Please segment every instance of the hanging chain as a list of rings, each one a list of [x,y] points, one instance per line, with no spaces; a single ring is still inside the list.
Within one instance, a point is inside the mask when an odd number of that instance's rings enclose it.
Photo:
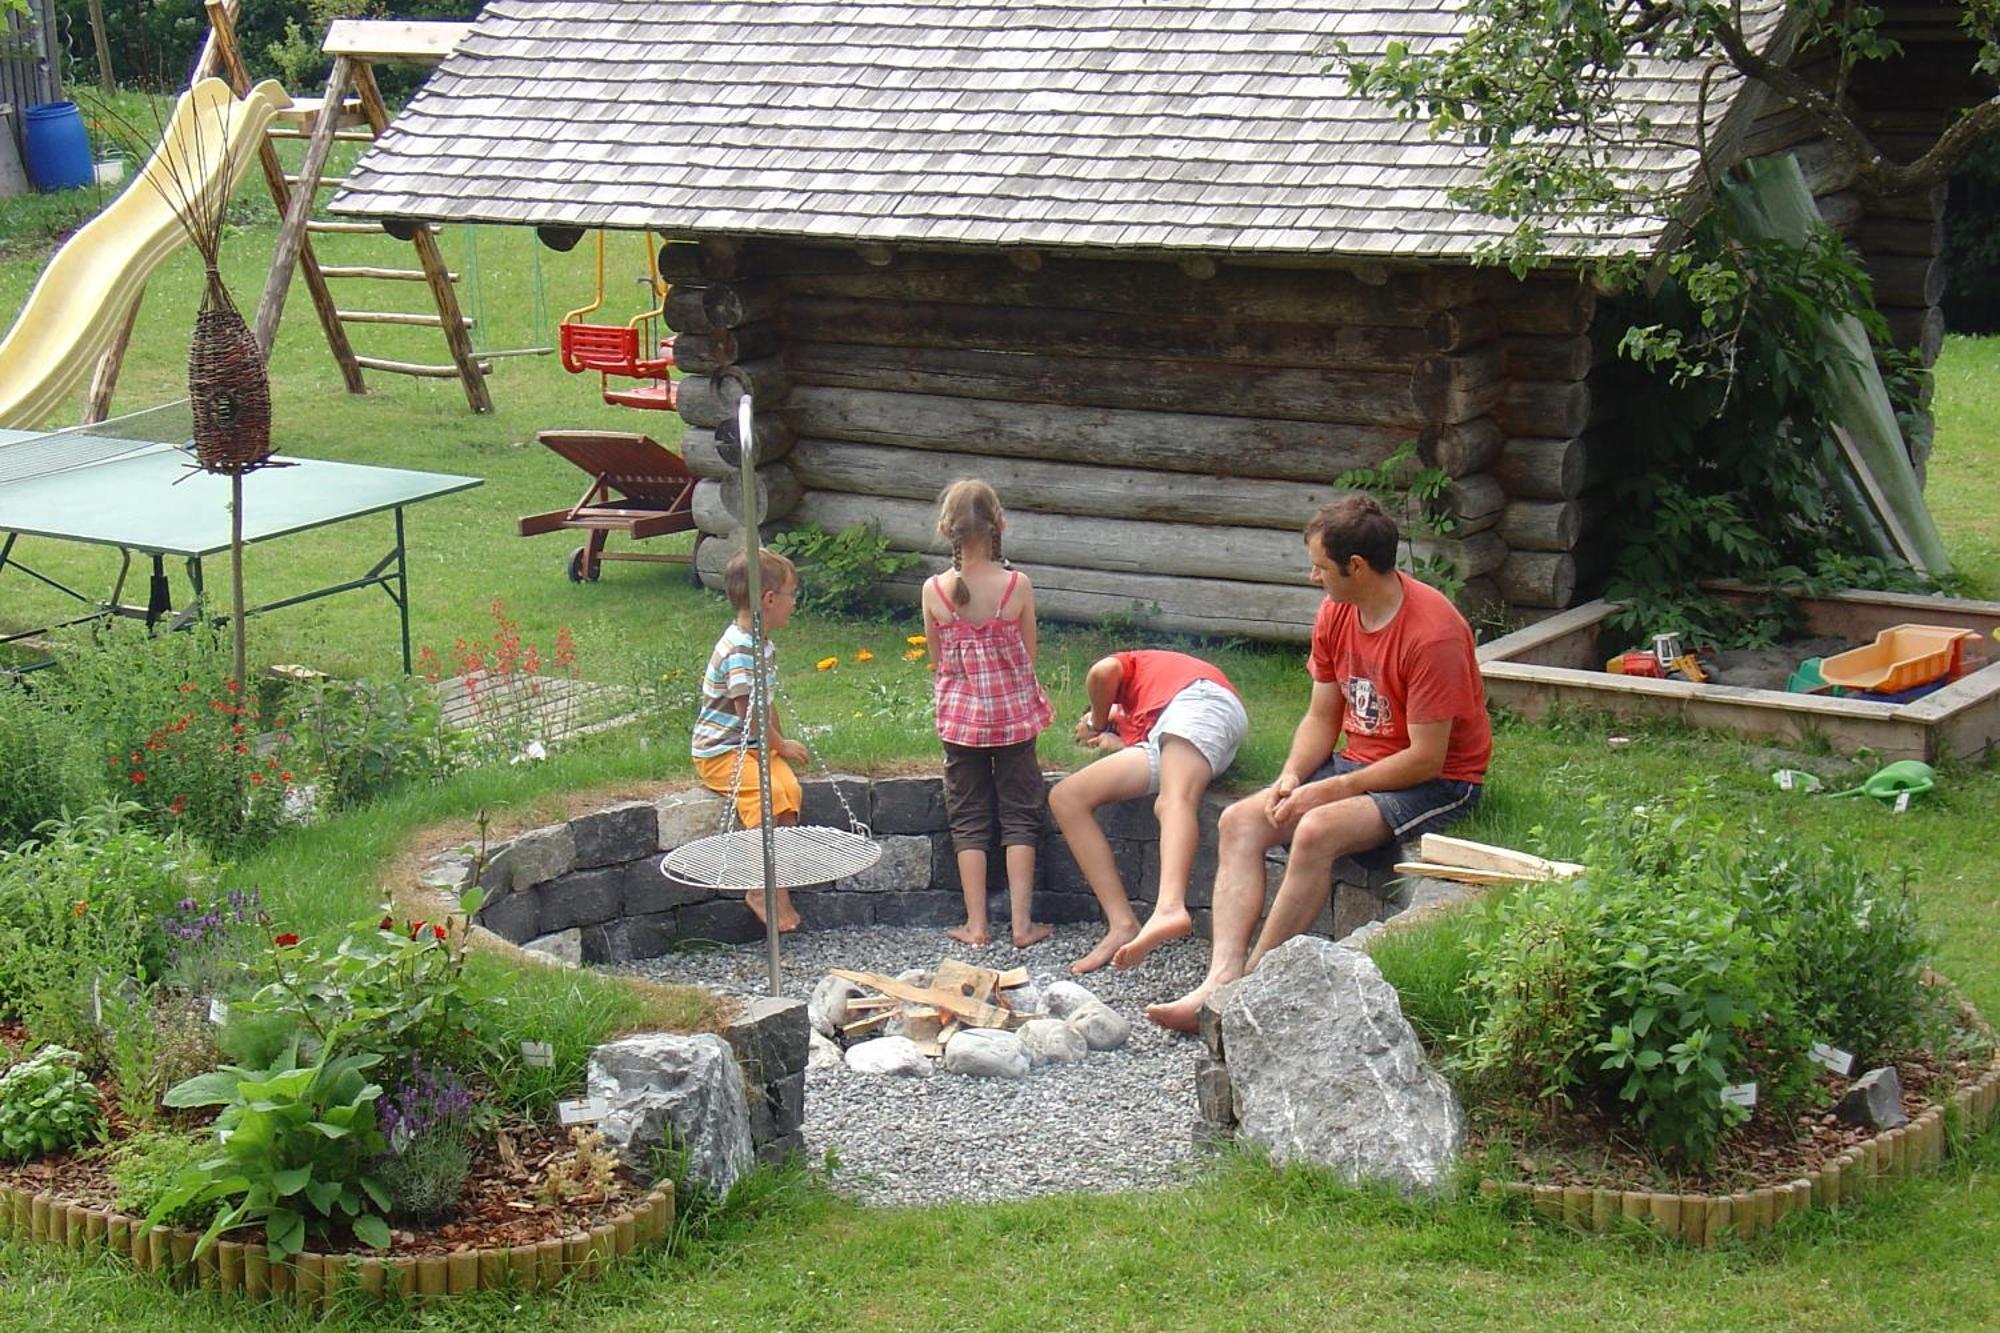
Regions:
[[[825,763],[817,748],[805,739],[801,724],[801,735],[796,738],[807,751],[808,757],[820,776],[826,779],[847,818],[849,830],[858,836],[873,839],[872,830],[868,824],[860,820],[847,800],[841,784]],[[786,714],[795,718],[799,716],[788,694],[773,681],[774,687]]]

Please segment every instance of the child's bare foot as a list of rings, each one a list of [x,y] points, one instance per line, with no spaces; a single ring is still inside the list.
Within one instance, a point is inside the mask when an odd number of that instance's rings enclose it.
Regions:
[[[790,893],[786,890],[779,890],[776,894],[776,903],[778,911],[779,928],[781,933],[790,933],[798,930],[801,924],[801,917],[793,903]]]
[[[1103,937],[1090,953],[1072,963],[1070,969],[1074,975],[1083,975],[1099,969],[1108,963],[1117,951],[1138,934],[1137,922],[1128,925],[1109,927]]]
[[[1051,925],[1031,921],[1025,928],[1015,928],[1012,932],[1012,942],[1017,949],[1024,949],[1049,938],[1053,933]]]
[[[750,912],[761,925],[768,922],[763,890],[755,890],[746,894],[745,903]]]
[[[946,932],[948,937],[970,946],[983,948],[990,943],[990,930],[984,922],[969,922],[962,926],[950,929]]]
[[[1146,960],[1160,945],[1188,936],[1192,930],[1192,919],[1184,908],[1173,912],[1164,912],[1156,910],[1134,938],[1114,952],[1111,962],[1116,969],[1125,970],[1135,968]]]
[[[1149,1020],[1166,1029],[1192,1034],[1198,1031],[1198,1015],[1203,1002],[1220,983],[1217,979],[1207,979],[1193,990],[1174,1001],[1148,1006],[1145,1012]]]

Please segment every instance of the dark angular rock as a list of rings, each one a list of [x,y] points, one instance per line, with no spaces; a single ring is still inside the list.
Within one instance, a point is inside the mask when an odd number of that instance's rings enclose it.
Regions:
[[[842,807],[840,798],[844,796],[855,817],[872,827],[873,804],[871,786],[866,778],[850,775],[836,774],[829,778],[808,779],[801,783],[801,824],[846,828],[849,822],[848,813]]]
[[[1067,845],[1059,841],[1038,858],[1038,873],[1041,890],[1049,893],[1095,895]],[[1148,844],[1120,839],[1111,841],[1114,861],[1127,895],[1136,905],[1152,903],[1156,882],[1145,876],[1145,850]]]
[[[570,821],[574,842],[574,864],[578,869],[631,861],[657,852],[659,848],[659,812],[652,802],[632,800]]]
[[[759,1163],[776,1166],[780,1166],[805,1150],[805,1136],[801,1133],[795,1132],[760,1145],[756,1150],[756,1157]]]
[[[1883,1066],[1869,1071],[1855,1081],[1834,1107],[1834,1114],[1845,1123],[1885,1130],[1900,1127],[1909,1121],[1903,1109],[1900,1077],[1894,1066]]]
[[[930,886],[933,850],[929,838],[921,835],[879,834],[875,840],[882,852],[878,861],[867,869],[837,882],[837,890],[843,892],[871,893],[893,891],[907,892],[925,889]]]
[[[556,879],[574,868],[574,839],[568,824],[559,824],[525,832],[506,848],[510,872],[510,885],[517,891]]]
[[[879,834],[929,834],[946,828],[941,778],[923,777],[878,778],[873,785],[873,830]]]
[[[964,906],[961,894],[932,891],[872,895],[877,923],[888,925],[927,926],[947,926],[961,924],[964,919]]]
[[[613,866],[570,873],[547,883],[539,891],[542,901],[540,933],[551,933],[572,927],[600,924],[623,914],[623,868]]]
[[[1102,911],[1094,895],[1066,893],[1037,894],[1034,905],[1036,919],[1054,924],[1097,923],[1103,920]],[[1004,905],[1004,894],[995,896]]]
[[[512,888],[512,871],[506,847],[502,847],[486,855],[483,861],[475,860],[477,867],[477,882],[489,900],[510,892]]]
[[[1197,1056],[1195,1074],[1197,1111],[1203,1121],[1214,1126],[1233,1129],[1237,1122],[1227,1068],[1223,1062],[1205,1053]]]
[[[795,892],[793,900],[800,913],[801,929],[814,931],[857,927],[875,924],[874,895],[844,892],[830,887]]]
[[[689,939],[702,939],[725,943],[751,943],[765,938],[764,928],[749,911],[740,894],[730,896],[678,909],[677,920],[679,937]]]
[[[660,857],[650,855],[623,866],[622,879],[623,910],[628,916],[661,912],[709,901],[717,896],[712,890],[696,888],[668,877],[660,870]]]
[[[1216,844],[1212,836],[1205,835],[1198,847],[1187,886],[1187,903],[1191,908],[1212,906],[1212,891],[1217,868]],[[1157,893],[1160,874],[1159,843],[1153,842],[1144,844],[1141,880],[1148,894]]]
[[[597,926],[585,927],[582,933],[584,961],[589,964],[618,963],[647,959],[670,953],[679,938],[676,913],[665,912],[641,916],[617,918]]]
[[[521,944],[545,932],[539,926],[540,904],[538,891],[529,890],[500,896],[483,906],[477,916],[478,923],[495,934],[515,944]]]
[[[957,870],[956,853],[949,834],[941,833],[932,835],[932,847],[930,888],[956,894],[960,892],[961,886]],[[1047,847],[1046,841],[1041,848],[1041,855],[1045,855]]]
[[[765,1095],[770,1104],[773,1123],[780,1137],[796,1133],[803,1124],[805,1096],[805,1073],[801,1071],[772,1080],[765,1088]]]
[[[786,997],[760,996],[743,1000],[721,1032],[754,1084],[763,1084],[781,1076],[803,1071],[808,1055],[810,1025],[805,1001]]]

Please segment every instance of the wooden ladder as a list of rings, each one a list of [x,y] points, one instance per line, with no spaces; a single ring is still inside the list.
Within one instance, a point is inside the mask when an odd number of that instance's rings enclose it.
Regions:
[[[276,334],[294,265],[299,268],[348,392],[364,394],[363,369],[428,378],[459,378],[474,413],[493,411],[485,380],[493,365],[476,357],[469,334],[473,321],[461,311],[455,288],[459,275],[449,270],[437,246],[435,224],[414,225],[407,235],[376,222],[323,220],[312,217],[319,191],[342,183],[323,174],[334,142],[369,142],[387,128],[391,119],[371,70],[378,59],[435,65],[447,56],[469,27],[466,23],[336,20],[321,47],[335,59],[324,97],[300,99],[274,119],[259,153],[267,184],[282,218],[275,253],[252,327],[267,354]],[[449,363],[422,364],[356,354],[348,335],[349,324],[438,327],[447,347]],[[410,243],[417,259],[415,268],[325,264],[315,252],[313,235],[378,234],[386,232]],[[423,282],[434,309],[422,312],[341,309],[335,301],[328,283],[351,279]],[[250,86],[225,0],[206,0],[222,68],[239,94]],[[304,160],[295,175],[284,172],[272,139],[305,139]]]

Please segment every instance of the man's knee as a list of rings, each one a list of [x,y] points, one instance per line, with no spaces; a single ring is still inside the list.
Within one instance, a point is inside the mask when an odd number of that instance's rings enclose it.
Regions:
[[[1367,850],[1379,844],[1386,838],[1388,831],[1372,801],[1367,796],[1355,796],[1315,808],[1300,819],[1292,841],[1293,854],[1334,858]]]
[[[1260,793],[1237,800],[1225,808],[1218,820],[1219,835],[1224,838],[1239,840],[1264,836],[1270,828],[1264,796]]]

